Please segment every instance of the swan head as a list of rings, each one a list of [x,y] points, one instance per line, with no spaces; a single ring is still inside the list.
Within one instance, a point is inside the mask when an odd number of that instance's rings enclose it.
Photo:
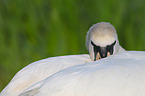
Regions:
[[[100,23],[95,24],[91,27],[87,33],[86,40],[86,46],[90,54],[91,59],[95,61],[108,56],[114,54],[119,51],[119,43],[117,35],[116,30],[113,25],[112,25],[109,23],[104,22],[100,22]]]

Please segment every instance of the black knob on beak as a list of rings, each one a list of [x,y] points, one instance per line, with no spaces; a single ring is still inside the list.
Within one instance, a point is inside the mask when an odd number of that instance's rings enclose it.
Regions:
[[[100,53],[101,58],[103,58],[107,57],[107,52],[106,47],[102,47],[99,49],[101,49],[99,53]]]

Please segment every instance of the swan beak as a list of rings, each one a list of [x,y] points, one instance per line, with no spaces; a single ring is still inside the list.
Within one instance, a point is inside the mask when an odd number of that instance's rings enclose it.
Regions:
[[[107,52],[107,56],[110,56],[110,52]]]
[[[101,58],[99,52],[98,52],[95,60],[93,61],[99,60]]]
[[[99,52],[95,53],[94,60],[95,61],[99,60],[99,59],[107,57],[108,56],[110,56],[110,52],[108,52],[107,51],[107,56],[105,55],[106,53],[102,53]],[[100,54],[101,54],[101,55],[100,56]]]
[[[101,59],[100,53],[98,51],[96,54],[95,52],[94,61]]]
[[[110,45],[108,45],[105,47],[96,46],[91,40],[91,44],[93,45],[94,51],[94,61],[98,60],[102,58],[104,58],[108,56],[113,54],[113,46],[115,45],[116,41]]]

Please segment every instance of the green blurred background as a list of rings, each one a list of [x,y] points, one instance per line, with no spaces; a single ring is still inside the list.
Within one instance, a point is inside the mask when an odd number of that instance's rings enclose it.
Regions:
[[[103,22],[101,21],[109,22],[114,25],[118,33],[120,43],[125,49],[130,50],[145,50],[145,0],[0,0],[0,92],[4,88],[16,73],[22,68],[32,62],[49,57],[54,56],[66,55],[73,54],[79,54],[88,53],[85,47],[85,40],[86,32],[88,31],[89,27],[98,22]]]

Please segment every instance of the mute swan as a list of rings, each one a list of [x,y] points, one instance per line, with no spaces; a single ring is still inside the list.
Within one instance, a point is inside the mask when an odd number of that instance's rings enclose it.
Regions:
[[[118,37],[115,29],[110,23],[102,22],[100,23],[94,24],[89,30],[86,37],[86,46],[89,51],[91,59],[95,61],[101,58],[107,57],[109,55],[116,54],[114,53],[125,51],[119,44]]]
[[[145,96],[145,52],[129,52],[125,51],[127,52],[121,52],[103,59],[97,61],[71,67],[65,69],[60,71],[49,77],[35,84],[29,88],[19,95],[17,96]]]
[[[87,49],[89,50],[90,55],[91,59],[90,59],[88,54],[82,55],[76,55],[66,56],[54,57],[41,60],[28,65],[18,72],[13,78],[8,85],[4,88],[0,94],[0,96],[16,96],[27,88],[36,83],[44,79],[61,70],[65,68],[86,63],[86,62],[90,62],[93,60],[95,61],[101,58],[103,58],[107,56],[108,55],[114,54],[118,52],[124,51],[124,50],[119,44],[119,43],[115,28],[109,23],[101,22],[102,23],[98,23],[92,26],[87,33],[86,42]]]

